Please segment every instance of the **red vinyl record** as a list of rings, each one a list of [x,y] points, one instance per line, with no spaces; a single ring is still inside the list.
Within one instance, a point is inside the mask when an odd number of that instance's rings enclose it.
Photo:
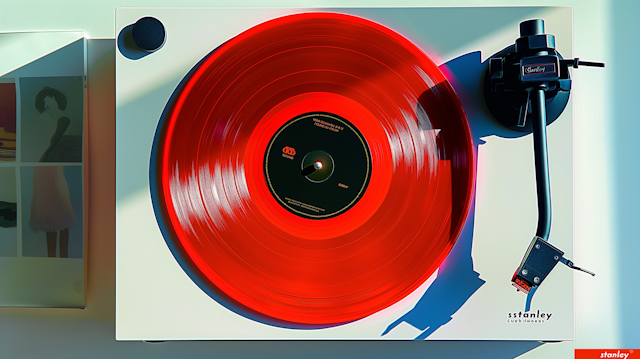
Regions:
[[[266,316],[290,322],[317,325],[340,324],[364,318],[401,300],[425,282],[445,259],[463,227],[471,201],[474,178],[472,138],[464,111],[453,89],[437,66],[415,44],[380,24],[354,16],[331,13],[307,13],[282,17],[257,25],[220,46],[194,68],[167,108],[156,138],[158,189],[156,202],[163,211],[172,239],[206,280],[239,303]]]

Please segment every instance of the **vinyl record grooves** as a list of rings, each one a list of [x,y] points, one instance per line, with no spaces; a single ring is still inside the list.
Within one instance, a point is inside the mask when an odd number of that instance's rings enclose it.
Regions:
[[[411,42],[386,27],[358,17],[331,13],[308,13],[282,17],[257,25],[217,48],[195,68],[166,110],[155,140],[157,191],[153,196],[158,218],[170,231],[167,240],[178,245],[206,280],[242,305],[270,317],[294,323],[328,325],[344,323],[364,318],[401,300],[427,280],[447,256],[461,230],[470,205],[474,175],[472,142],[468,124],[457,96],[437,66]]]

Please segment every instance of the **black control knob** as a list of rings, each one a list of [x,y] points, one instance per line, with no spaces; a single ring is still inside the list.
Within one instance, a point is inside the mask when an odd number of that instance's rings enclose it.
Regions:
[[[166,40],[166,32],[162,22],[155,18],[151,17],[144,17],[140,19],[133,25],[132,32],[133,41],[137,47],[146,52],[154,52],[160,49],[164,44]]]

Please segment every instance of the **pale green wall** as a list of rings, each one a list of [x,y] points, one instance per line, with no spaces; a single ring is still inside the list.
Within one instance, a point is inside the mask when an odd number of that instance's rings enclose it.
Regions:
[[[38,309],[0,309],[0,358],[141,358],[214,357],[237,358],[259,357],[280,358],[397,358],[512,358],[533,349],[522,358],[573,358],[573,348],[640,348],[640,312],[636,304],[640,297],[635,270],[640,244],[636,222],[640,214],[637,183],[640,146],[636,140],[640,127],[636,110],[638,73],[633,66],[638,56],[640,26],[635,18],[640,12],[640,2],[631,0],[533,1],[395,1],[147,1],[115,0],[95,1],[66,0],[62,1],[0,0],[0,31],[59,30],[84,30],[89,38],[112,39],[89,41],[89,140],[92,148],[114,148],[114,58],[115,53],[114,30],[115,6],[324,6],[399,6],[560,5],[574,7],[574,55],[586,60],[605,61],[608,66],[603,70],[580,69],[574,73],[573,105],[574,109],[574,261],[598,273],[594,278],[579,274],[575,276],[575,341],[541,345],[523,342],[181,342],[154,344],[114,341],[115,274],[114,235],[114,158],[89,157],[90,179],[87,310]]]

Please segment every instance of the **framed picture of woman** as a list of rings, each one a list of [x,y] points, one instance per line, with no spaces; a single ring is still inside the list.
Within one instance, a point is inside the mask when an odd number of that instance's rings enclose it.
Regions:
[[[83,104],[83,80],[81,76],[72,76],[68,77],[46,77],[20,78],[21,116],[21,162],[53,162],[64,163],[73,162],[77,163],[82,162]]]

